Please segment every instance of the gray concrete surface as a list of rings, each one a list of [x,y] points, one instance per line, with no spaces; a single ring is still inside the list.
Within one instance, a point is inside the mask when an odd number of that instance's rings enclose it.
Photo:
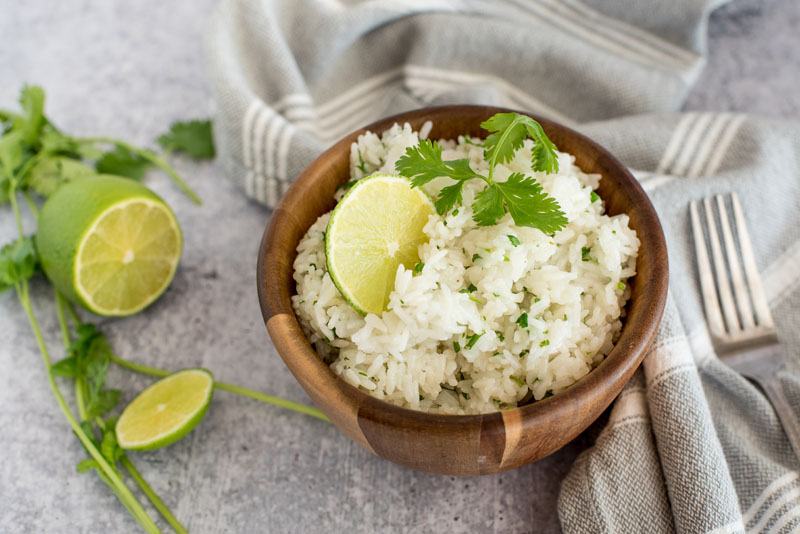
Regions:
[[[164,450],[131,455],[143,474],[193,533],[321,532],[559,532],[556,504],[559,485],[576,455],[591,442],[587,434],[545,460],[506,474],[476,478],[457,478],[417,473],[369,455],[330,425],[219,391],[205,420],[186,440]],[[184,2],[76,0],[8,3],[0,16],[0,74],[0,105],[10,106],[23,82],[36,82],[48,89],[48,114],[66,130],[80,134],[108,134],[146,145],[175,119],[207,116],[213,111],[205,78],[202,36],[214,0]],[[166,295],[145,313],[126,320],[100,320],[118,354],[167,369],[201,365],[213,370],[217,378],[305,403],[309,401],[280,360],[265,333],[255,294],[255,256],[269,212],[245,199],[216,166],[177,159],[176,166],[206,202],[196,208],[161,175],[152,175],[147,182],[175,208],[185,233],[185,253],[177,277]],[[97,476],[76,474],[74,465],[85,455],[68,428],[48,388],[40,356],[22,312],[12,294],[0,295],[0,533],[135,533],[138,527]],[[800,39],[800,4],[793,0],[736,0],[711,16],[709,65],[686,103],[686,109],[739,111],[800,120]],[[56,359],[61,356],[52,296],[45,283],[33,283],[34,305]],[[123,390],[125,403],[151,380],[113,368],[108,382]],[[0,241],[13,238],[13,221],[9,209],[0,209]]]

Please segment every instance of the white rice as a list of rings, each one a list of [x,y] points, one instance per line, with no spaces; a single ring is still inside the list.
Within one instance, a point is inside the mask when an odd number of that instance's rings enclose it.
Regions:
[[[378,398],[412,409],[449,414],[474,414],[512,407],[531,398],[538,400],[564,389],[585,375],[609,353],[620,332],[623,307],[630,294],[625,280],[634,274],[639,242],[625,215],[605,216],[602,200],[591,200],[601,176],[582,173],[568,153],[558,153],[559,174],[532,173],[530,144],[528,140],[510,163],[495,167],[494,178],[501,182],[514,171],[534,176],[546,193],[557,200],[570,223],[553,237],[533,228],[515,226],[508,213],[496,226],[478,227],[472,219],[471,203],[485,183],[474,179],[464,189],[462,207],[443,218],[433,214],[424,230],[431,240],[418,249],[424,267],[418,277],[400,265],[387,312],[362,316],[344,301],[325,269],[324,232],[331,213],[321,216],[300,242],[293,270],[298,292],[292,302],[305,334],[339,377]],[[394,126],[379,136],[369,132],[361,136],[351,149],[351,179],[378,172],[394,173],[395,161],[420,140],[407,124]],[[484,174],[489,171],[480,148],[461,137],[456,141],[442,140],[444,160],[469,158],[473,169]],[[425,187],[432,196],[451,181],[441,177]],[[517,321],[526,312],[529,326],[523,327]],[[482,334],[470,348],[468,339],[475,334]],[[515,236],[520,243],[516,247],[508,236]],[[426,135],[431,126],[425,125],[420,132]],[[472,284],[477,291],[463,292]]]

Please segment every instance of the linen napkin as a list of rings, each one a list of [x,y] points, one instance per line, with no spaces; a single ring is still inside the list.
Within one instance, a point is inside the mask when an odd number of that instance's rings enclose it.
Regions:
[[[241,185],[246,196],[273,208],[294,179],[317,154],[344,134],[383,116],[423,106],[456,103],[475,103],[505,106],[543,115],[579,129],[605,146],[633,170],[655,205],[666,234],[671,269],[670,294],[661,329],[640,370],[616,400],[609,421],[594,445],[579,457],[562,486],[558,513],[565,532],[671,532],[690,533],[787,532],[800,527],[800,478],[798,464],[772,408],[758,388],[727,367],[713,351],[702,312],[686,203],[713,193],[736,191],[741,199],[775,320],[789,360],[781,380],[796,412],[800,415],[800,267],[800,240],[800,125],[727,113],[676,113],[703,65],[707,13],[722,2],[711,0],[494,0],[436,0],[344,2],[313,0],[222,0],[215,15],[209,46],[212,85],[219,112],[215,122],[215,137],[226,174]]]

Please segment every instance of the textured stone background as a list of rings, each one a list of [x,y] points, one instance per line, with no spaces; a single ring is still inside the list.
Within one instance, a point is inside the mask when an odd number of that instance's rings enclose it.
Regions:
[[[502,475],[461,479],[417,473],[373,457],[325,423],[219,392],[205,421],[187,439],[165,450],[131,455],[141,471],[192,532],[558,532],[556,501],[560,481],[589,439],[586,435],[539,463]],[[213,110],[204,74],[203,31],[214,0],[186,2],[76,0],[7,3],[0,18],[1,105],[8,107],[24,81],[40,83],[48,90],[48,114],[65,130],[79,134],[108,134],[146,145],[174,119],[208,116]],[[270,213],[245,199],[213,164],[175,163],[206,201],[202,208],[195,207],[160,174],[147,182],[175,208],[186,235],[185,253],[177,278],[165,296],[145,313],[129,319],[100,321],[117,352],[131,359],[171,368],[202,365],[215,371],[217,378],[303,402],[309,402],[271,346],[262,323],[255,293],[255,259],[258,242]],[[22,311],[10,293],[0,299],[0,533],[136,532],[136,524],[96,476],[76,474],[74,466],[84,453],[67,426],[47,386],[42,363]],[[685,105],[690,110],[732,110],[800,120],[800,38],[800,4],[795,0],[735,0],[711,16],[709,65]],[[61,356],[51,295],[43,283],[33,284],[34,304],[56,358]],[[109,382],[125,391],[124,403],[151,380],[113,369]],[[0,240],[12,238],[13,221],[8,208],[0,210]]]

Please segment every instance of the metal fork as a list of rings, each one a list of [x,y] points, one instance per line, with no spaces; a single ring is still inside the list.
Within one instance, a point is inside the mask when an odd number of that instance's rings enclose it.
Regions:
[[[730,196],[735,227],[731,226],[725,199],[722,195],[704,199],[705,225],[708,235],[708,248],[697,200],[689,203],[703,300],[713,346],[724,362],[738,372],[760,384],[773,406],[796,455],[800,459],[800,423],[791,408],[777,376],[778,369],[784,364],[785,356],[779,341],[755,262],[754,255],[738,196],[734,191]],[[710,249],[713,262],[709,259],[708,249]],[[722,243],[719,236],[718,226],[722,235]]]

